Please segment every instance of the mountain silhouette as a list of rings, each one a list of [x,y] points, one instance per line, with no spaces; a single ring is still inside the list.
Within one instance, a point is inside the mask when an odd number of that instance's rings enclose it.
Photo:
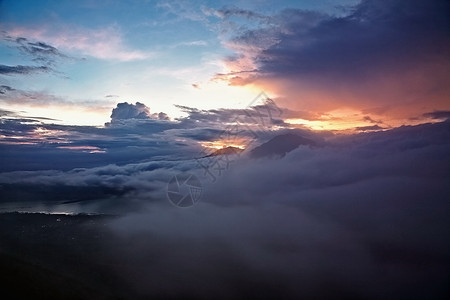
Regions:
[[[250,157],[254,158],[267,157],[283,157],[287,153],[297,148],[302,145],[306,145],[313,146],[317,144],[313,140],[305,138],[301,136],[296,134],[289,133],[287,134],[279,135],[273,138],[259,146],[252,149],[250,153]]]
[[[245,150],[238,147],[228,146],[229,147],[224,147],[219,149],[208,155],[207,155],[203,157],[208,157],[222,155],[229,155],[238,154]]]

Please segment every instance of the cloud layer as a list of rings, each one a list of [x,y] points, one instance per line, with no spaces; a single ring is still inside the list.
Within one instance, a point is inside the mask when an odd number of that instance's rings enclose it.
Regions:
[[[218,295],[228,298],[273,296],[293,299],[315,297],[398,298],[431,296],[438,298],[445,294],[449,250],[448,237],[449,187],[450,122],[407,126],[385,131],[346,135],[274,128],[264,136],[299,135],[318,142],[317,146],[301,145],[289,148],[284,156],[252,158],[244,153],[224,170],[212,169],[216,176],[215,182],[197,163],[195,141],[213,140],[216,127],[206,126],[228,120],[230,111],[194,111],[186,121],[152,120],[149,108],[141,104],[121,103],[112,115],[126,122],[101,128],[42,124],[32,119],[18,119],[6,111],[2,112],[2,135],[13,137],[20,134],[35,145],[2,144],[0,191],[3,206],[21,210],[25,206],[36,210],[115,213],[122,216],[108,226],[116,238],[105,241],[105,253],[114,260],[110,271],[136,294],[145,297],[181,297],[208,298]],[[189,209],[175,208],[166,198],[167,184],[172,176],[186,171],[197,175],[203,186],[203,197],[197,205]],[[89,153],[95,147],[103,152]]]
[[[432,295],[439,297],[445,294],[445,268],[448,264],[448,243],[443,239],[448,233],[448,189],[444,183],[450,175],[446,166],[449,162],[448,123],[410,127],[374,134],[366,134],[332,140],[323,148],[301,147],[280,159],[241,160],[231,168],[215,183],[204,182],[205,193],[201,202],[189,211],[172,207],[161,199],[148,206],[148,211],[126,216],[111,225],[126,247],[115,249],[120,257],[132,257],[131,266],[117,266],[116,272],[131,280],[126,281],[138,292],[147,295],[188,295],[194,297],[207,297],[218,293],[226,298],[233,298],[248,294],[254,297],[282,295],[286,298],[311,297],[407,297]],[[161,191],[166,185],[161,181]]]
[[[281,159],[243,160],[236,164],[213,184],[204,183],[205,193],[201,202],[191,210],[176,209],[162,203],[150,206],[148,212],[126,216],[112,225],[126,244],[131,242],[132,246],[117,250],[122,255],[134,258],[132,262],[142,268],[118,267],[116,272],[124,274],[133,288],[146,295],[188,295],[194,297],[206,297],[219,294],[226,298],[238,298],[243,295],[291,298],[308,297],[347,297],[363,298],[443,296],[445,292],[445,282],[449,245],[444,238],[448,233],[448,189],[444,183],[450,176],[447,166],[449,162],[448,123],[403,128],[375,134],[365,134],[332,140],[323,148],[300,147]]]

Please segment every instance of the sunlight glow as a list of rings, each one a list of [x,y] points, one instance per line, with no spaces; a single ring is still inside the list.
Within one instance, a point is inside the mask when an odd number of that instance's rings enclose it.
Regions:
[[[322,115],[319,120],[307,120],[299,118],[292,118],[284,120],[286,123],[294,125],[303,125],[314,130],[322,130],[341,131],[354,129],[354,128],[374,125],[374,123],[365,120],[363,114],[357,110],[347,109],[340,109],[338,110],[331,111],[326,114]]]
[[[228,147],[232,147],[239,148],[243,150],[245,149],[245,139],[241,139],[237,140],[230,141],[224,140],[220,140],[209,142],[202,142],[200,143],[202,147],[213,149],[220,149]]]
[[[72,150],[85,152],[90,153],[104,153],[107,151],[98,147],[92,146],[61,146],[56,148],[63,149]]]
[[[87,107],[71,105],[58,105],[36,106],[27,106],[25,112],[23,106],[19,105],[9,105],[7,110],[20,112],[22,116],[32,118],[34,117],[49,118],[40,120],[44,123],[47,123],[71,125],[81,125],[102,126],[111,119],[109,117],[113,107],[102,108],[94,107]]]

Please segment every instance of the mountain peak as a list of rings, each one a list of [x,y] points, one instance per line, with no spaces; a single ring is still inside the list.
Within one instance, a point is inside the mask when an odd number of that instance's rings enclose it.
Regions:
[[[241,152],[245,150],[238,147],[230,146],[226,146],[228,147],[225,147],[218,149],[212,153],[208,155],[204,156],[207,157],[222,155],[232,155],[241,153]]]
[[[297,148],[302,145],[307,145],[312,146],[317,144],[312,140],[308,139],[296,134],[290,133],[279,135],[273,138],[259,146],[251,150],[250,156],[254,158],[267,157],[271,157],[275,156],[282,157],[287,153]]]

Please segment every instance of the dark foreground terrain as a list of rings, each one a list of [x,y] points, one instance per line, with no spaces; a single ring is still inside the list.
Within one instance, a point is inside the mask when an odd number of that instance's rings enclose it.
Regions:
[[[125,292],[122,284],[117,285],[117,278],[110,272],[111,265],[115,263],[106,251],[104,241],[113,240],[108,237],[110,233],[105,226],[113,217],[107,216],[30,214],[26,213],[1,213],[0,218],[0,280],[2,295],[8,295],[7,299],[83,299],[122,298]]]
[[[64,215],[29,213],[1,213],[0,219],[0,277],[1,299],[209,299],[213,297],[219,299],[397,299],[415,298],[445,299],[448,294],[448,254],[435,254],[432,244],[429,251],[416,252],[384,243],[377,246],[367,244],[374,267],[364,269],[360,277],[351,284],[346,284],[346,278],[352,277],[348,272],[355,268],[360,268],[361,261],[341,251],[332,250],[321,259],[335,258],[323,266],[319,263],[314,263],[314,268],[308,268],[308,262],[292,260],[291,267],[284,265],[279,268],[264,259],[259,259],[256,249],[249,252],[249,259],[256,261],[253,267],[242,262],[235,253],[245,253],[244,241],[238,242],[234,251],[218,239],[187,238],[187,234],[177,235],[177,239],[165,241],[163,236],[150,233],[119,235],[112,228],[118,217],[102,215]],[[289,244],[277,242],[269,247],[283,247],[283,257],[289,257],[294,252],[303,252],[304,248],[294,249]],[[341,259],[350,259],[351,263],[344,263]],[[339,276],[329,274],[333,269]],[[164,233],[164,228],[156,227]],[[311,240],[305,244],[315,243]]]

